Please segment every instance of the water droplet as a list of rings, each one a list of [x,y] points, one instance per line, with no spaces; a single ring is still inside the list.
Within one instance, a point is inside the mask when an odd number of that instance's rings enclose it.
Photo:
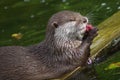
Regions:
[[[108,9],[110,9],[110,7],[105,8]]]
[[[62,0],[62,2],[66,2],[66,0]]]
[[[105,6],[107,4],[105,3],[101,3],[101,6]]]
[[[118,5],[119,3],[120,2],[115,3]]]
[[[41,0],[42,3],[45,3],[45,0]]]
[[[120,6],[118,6],[119,11],[120,10]]]
[[[30,0],[24,0],[24,2],[30,2]]]
[[[13,40],[10,39],[7,41],[11,42]]]
[[[48,3],[44,4],[46,5],[50,4]]]
[[[33,14],[29,17],[31,18],[34,18],[35,16]]]
[[[5,32],[4,28],[3,30],[2,28],[2,32]]]
[[[69,2],[67,2],[66,5],[69,5]]]
[[[4,9],[8,9],[7,5],[6,7],[5,5]]]

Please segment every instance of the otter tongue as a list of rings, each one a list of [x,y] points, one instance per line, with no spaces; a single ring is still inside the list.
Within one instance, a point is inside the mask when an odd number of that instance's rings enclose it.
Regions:
[[[87,24],[86,27],[86,31],[88,32],[93,29],[93,26],[91,24]]]

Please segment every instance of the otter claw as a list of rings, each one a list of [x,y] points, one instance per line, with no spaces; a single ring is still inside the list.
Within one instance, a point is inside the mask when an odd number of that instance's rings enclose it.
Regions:
[[[88,64],[92,64],[93,62],[89,57],[87,63]]]

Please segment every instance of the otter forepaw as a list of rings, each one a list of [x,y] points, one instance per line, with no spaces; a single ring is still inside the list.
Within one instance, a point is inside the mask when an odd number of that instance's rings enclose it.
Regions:
[[[94,28],[88,32],[87,40],[88,39],[90,41],[91,41],[99,34],[97,33],[98,29],[96,28]]]
[[[96,37],[98,35],[97,31],[99,30],[96,28],[94,28],[90,31],[89,31],[88,35],[94,37]]]

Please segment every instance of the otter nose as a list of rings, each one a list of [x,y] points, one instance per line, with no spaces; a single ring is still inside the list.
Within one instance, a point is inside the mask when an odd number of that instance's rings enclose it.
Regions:
[[[83,23],[88,23],[88,18],[87,17],[83,17]]]

